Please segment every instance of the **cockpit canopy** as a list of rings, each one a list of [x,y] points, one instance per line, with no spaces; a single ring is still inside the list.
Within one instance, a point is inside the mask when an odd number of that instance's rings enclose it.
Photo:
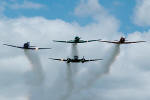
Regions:
[[[76,40],[80,40],[80,37],[76,36],[75,39]]]
[[[29,48],[30,44],[30,42],[26,42],[28,43],[24,43],[24,48]]]
[[[78,56],[74,56],[74,59],[78,59]]]

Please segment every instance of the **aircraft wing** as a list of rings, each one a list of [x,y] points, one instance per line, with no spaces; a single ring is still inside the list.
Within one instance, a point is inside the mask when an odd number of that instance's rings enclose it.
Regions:
[[[99,40],[89,40],[85,42],[89,42],[100,41],[102,39],[97,39]]]
[[[32,47],[26,48],[27,49],[34,50],[47,49],[52,49],[50,48],[39,48],[34,46],[30,46]],[[25,49],[24,47],[16,46],[15,45],[3,44],[4,45],[17,48],[24,49]]]
[[[117,40],[116,42],[110,41],[99,41],[102,42],[110,43],[119,44],[119,42]]]
[[[27,49],[34,50],[47,49],[52,49],[50,48],[39,48],[34,46],[30,46],[32,47],[26,48]],[[15,45],[3,44],[4,45],[17,48],[24,49],[25,49],[24,47],[16,46]]]
[[[133,42],[126,42],[122,44],[129,44],[136,43],[145,42],[147,41],[137,41]]]
[[[4,45],[17,48],[23,48],[23,47],[12,45],[6,44],[2,44]]]
[[[47,58],[50,59],[60,61],[68,61],[65,59],[59,59],[51,58]]]
[[[104,60],[102,59],[88,59],[90,60],[85,60],[85,62],[93,61]]]
[[[31,49],[41,50],[41,49],[51,49],[51,48],[38,48],[39,47],[31,48]],[[30,48],[29,49],[30,49]]]
[[[69,43],[69,41],[62,41],[52,40],[55,42],[67,43]]]
[[[52,49],[50,48],[42,48],[34,47],[30,47],[28,48],[23,48],[23,49],[36,50],[48,49]]]
[[[62,41],[52,40],[55,42],[67,43],[77,43],[73,40],[67,41]]]

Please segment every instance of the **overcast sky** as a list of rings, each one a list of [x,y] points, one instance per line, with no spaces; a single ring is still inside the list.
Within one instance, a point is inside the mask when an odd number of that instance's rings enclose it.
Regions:
[[[149,100],[150,85],[149,75],[150,77],[150,61],[149,63],[150,55],[150,12],[147,10],[150,9],[150,0],[83,0],[29,0],[10,0],[6,1],[2,0],[0,2],[0,55],[0,99],[3,100],[77,100]],[[148,41],[145,43],[122,45],[119,46],[105,43],[95,42],[77,45],[77,49],[79,57],[85,56],[86,59],[102,58],[104,61],[93,62],[81,64],[74,64],[68,65],[64,62],[53,61],[47,58],[53,57],[56,58],[64,58],[71,57],[72,49],[72,44],[54,43],[51,40],[68,40],[72,39],[77,35],[86,40],[95,39],[112,40],[116,40],[123,36],[125,36],[128,41],[136,41],[141,40]],[[14,48],[4,46],[3,43],[7,43],[15,45],[23,45],[23,43],[31,40],[31,45],[35,45],[41,47],[51,47],[51,50],[31,51],[26,51]]]

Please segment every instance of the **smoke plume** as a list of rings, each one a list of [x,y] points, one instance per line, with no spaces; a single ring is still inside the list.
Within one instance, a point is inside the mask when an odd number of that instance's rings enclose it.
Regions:
[[[75,44],[72,44],[71,53],[71,57],[74,58],[74,56],[79,56],[77,45],[78,46],[75,42]],[[73,63],[71,64],[73,73],[76,74],[78,71],[78,64],[77,63]]]
[[[37,56],[37,52],[29,50],[24,50],[24,52],[27,58],[31,65],[31,72],[26,74],[29,74],[27,78],[27,84],[29,88],[29,93],[28,100],[45,100],[44,97],[44,75],[42,67],[41,62],[38,55]]]
[[[111,65],[113,64],[120,52],[120,44],[118,44],[114,46],[109,50],[111,51],[107,51],[107,54],[102,58],[106,58],[103,60],[102,67],[101,71],[102,69],[102,73],[99,75],[96,76],[99,77],[105,74],[108,74],[110,70]]]
[[[72,44],[72,50],[71,48],[72,52],[71,53],[72,57],[76,56],[80,56],[78,55],[78,51],[77,44]]]
[[[83,81],[84,79],[84,82],[82,82],[82,85],[79,90],[86,89],[92,86],[94,82],[104,75],[109,73],[110,71],[111,66],[114,62],[117,56],[119,55],[120,51],[120,45],[118,44],[109,49],[106,53],[106,55],[104,55],[103,60],[99,63],[101,63],[101,66],[97,66],[91,67],[87,70],[81,75],[79,75],[79,79],[81,76],[85,76],[81,78],[80,81],[82,80]]]
[[[62,100],[68,100],[69,98],[72,94],[74,86],[74,84],[73,77],[74,79],[73,75],[72,70],[73,72],[70,62],[68,65],[67,63],[66,74],[66,78],[67,86],[66,91],[67,89],[66,93],[62,98]]]
[[[72,94],[74,87],[74,81],[73,81],[76,74],[78,70],[77,66],[78,65],[74,63],[70,63],[68,64],[67,62],[66,74],[66,78],[67,82],[66,80],[67,84],[67,91],[65,95],[62,99],[63,100],[67,100]],[[78,53],[78,51],[77,44],[72,44],[71,51],[71,57],[74,58],[74,56],[79,56]]]

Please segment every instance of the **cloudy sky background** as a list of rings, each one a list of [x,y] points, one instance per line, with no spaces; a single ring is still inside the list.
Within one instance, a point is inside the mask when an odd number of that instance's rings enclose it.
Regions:
[[[31,41],[31,45],[35,45],[41,47],[51,47],[51,50],[35,51],[26,51],[1,45],[0,46],[0,56],[1,54],[0,63],[0,99],[5,100],[50,100],[48,99],[57,100],[130,100],[149,100],[150,84],[149,78],[150,74],[150,61],[149,63],[150,56],[149,52],[150,48],[150,12],[146,9],[150,9],[150,0],[128,0],[124,1],[118,0],[67,0],[64,1],[60,0],[19,0],[11,0],[5,1],[1,0],[0,5],[0,43],[10,43],[16,45],[22,45],[24,42]],[[67,65],[66,63],[48,60],[49,57],[62,58],[70,57],[72,50],[71,44],[53,43],[52,40],[67,40],[72,39],[77,35],[86,40],[93,39],[114,40],[118,39],[122,36],[125,36],[129,41],[144,40],[149,41],[145,43],[135,44],[116,46],[111,44],[96,42],[84,44],[79,44],[77,47],[79,57],[85,56],[85,58],[100,58],[104,59],[103,61],[80,64]]]

